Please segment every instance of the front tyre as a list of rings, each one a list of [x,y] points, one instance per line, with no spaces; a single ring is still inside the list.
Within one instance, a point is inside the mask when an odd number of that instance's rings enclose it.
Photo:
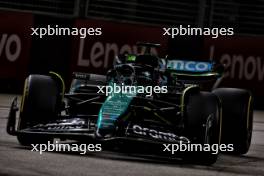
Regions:
[[[212,91],[221,99],[223,106],[223,128],[222,143],[229,144],[233,144],[234,149],[233,154],[241,155],[247,153],[250,147],[252,135],[253,123],[253,100],[252,96],[250,92],[246,90],[235,88],[219,88]]]
[[[222,119],[221,114],[221,105],[218,97],[213,94],[209,92],[199,92],[188,95],[186,99],[186,104],[185,102],[186,108],[186,132],[191,140],[191,144],[198,145],[202,146],[202,151],[190,151],[186,153],[186,159],[192,162],[196,162],[197,164],[208,165],[214,164],[217,160],[219,151],[213,151],[213,145],[220,145]]]
[[[30,75],[25,82],[23,95],[21,104],[19,121],[18,128],[19,131],[33,126],[40,123],[44,123],[56,117],[61,99],[60,97],[60,93],[57,82],[50,76],[40,75]],[[25,145],[27,146],[31,144],[41,143],[45,143],[52,140],[52,139],[46,136],[36,135],[25,133],[19,133],[17,137],[18,140],[21,145]]]

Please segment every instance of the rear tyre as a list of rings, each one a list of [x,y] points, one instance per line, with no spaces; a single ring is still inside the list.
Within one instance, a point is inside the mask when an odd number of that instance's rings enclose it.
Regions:
[[[186,115],[187,119],[185,123],[186,125],[186,132],[188,136],[191,141],[191,144],[200,144],[200,146],[205,147],[207,146],[207,149],[203,148],[202,147],[202,151],[191,151],[185,152],[185,159],[188,161],[194,162],[198,164],[206,165],[210,165],[215,163],[218,157],[218,150],[213,149],[213,145],[219,145],[215,147],[219,147],[220,143],[221,133],[221,105],[218,97],[211,93],[207,92],[200,92],[198,93],[194,93],[188,96],[187,95],[185,106],[186,104]]]
[[[249,149],[251,143],[253,124],[253,101],[252,96],[250,92],[246,90],[234,88],[219,88],[212,91],[221,99],[223,106],[223,128],[222,143],[229,144],[233,144],[234,149],[233,154],[241,155],[247,153]]]
[[[49,76],[39,75],[31,75],[26,79],[24,87],[24,91],[21,104],[20,113],[20,117],[18,127],[20,131],[29,127],[31,127],[37,124],[47,122],[51,119],[55,118],[57,114],[57,111],[61,101],[60,94],[57,82]],[[45,143],[48,141],[52,141],[52,138],[46,136],[24,133],[19,133],[17,137],[18,140],[21,145],[27,145],[39,143]]]

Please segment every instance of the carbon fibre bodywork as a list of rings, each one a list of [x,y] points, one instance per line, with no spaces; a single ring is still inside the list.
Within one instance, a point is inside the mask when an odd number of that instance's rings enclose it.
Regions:
[[[190,82],[189,77],[208,80],[214,80],[219,77],[220,73],[216,72],[213,62],[202,62],[174,60],[168,57],[164,59],[158,57],[150,54],[152,47],[156,47],[159,45],[147,44],[142,45],[147,48],[145,54],[141,55],[127,54],[117,57],[114,64],[114,68],[109,71],[106,76],[82,73],[74,73],[74,77],[69,92],[65,94],[65,85],[63,80],[57,73],[51,72],[50,75],[57,83],[61,93],[59,97],[63,97],[61,103],[58,105],[55,117],[42,120],[29,122],[24,127],[16,129],[16,111],[19,109],[15,99],[10,110],[9,121],[7,128],[9,134],[29,133],[50,135],[54,137],[58,136],[75,137],[85,136],[100,140],[110,140],[116,138],[130,138],[138,140],[149,140],[155,142],[192,142],[192,136],[188,136],[185,126],[186,121],[185,117],[186,115],[185,100],[190,92],[199,92],[199,84],[196,82]],[[98,86],[112,85],[112,83],[139,86],[166,86],[167,90],[166,94],[154,94],[148,97],[145,93],[138,94],[116,93],[109,95],[102,93],[98,93]],[[24,99],[27,93],[25,91],[22,100],[21,110],[23,110]],[[206,125],[203,130],[206,131]]]
[[[75,138],[86,137],[103,141],[108,141],[122,138],[132,140],[159,142],[170,142],[177,143],[181,141],[184,142],[190,142],[190,139],[184,136],[184,122],[183,124],[184,107],[181,107],[181,103],[184,99],[181,94],[176,94],[178,102],[174,103],[162,100],[167,97],[161,97],[157,99],[141,97],[128,97],[125,95],[116,95],[107,97],[103,94],[99,95],[96,93],[77,93],[64,94],[64,98],[68,100],[67,105],[61,109],[56,118],[42,123],[32,124],[27,128],[16,131],[16,116],[18,109],[16,97],[13,101],[9,115],[9,121],[7,127],[8,134],[16,135],[21,133],[38,134],[46,135],[54,137],[60,137],[73,139]],[[117,108],[124,105],[124,98],[129,99],[123,112],[116,116]],[[110,120],[112,126],[108,126],[108,128],[99,131],[98,127]],[[111,112],[105,110],[110,104]],[[79,89],[83,92],[84,87]],[[86,85],[87,91],[90,87]],[[186,93],[187,89],[183,92]],[[199,89],[196,86],[195,89]]]

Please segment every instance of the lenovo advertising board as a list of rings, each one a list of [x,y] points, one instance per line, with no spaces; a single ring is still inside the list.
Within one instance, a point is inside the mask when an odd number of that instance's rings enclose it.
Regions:
[[[264,38],[262,37],[246,37],[239,36],[235,37],[223,38],[216,40],[207,38],[204,45],[205,49],[205,57],[211,58],[211,59],[219,61],[225,65],[227,69],[225,76],[221,85],[223,87],[236,87],[245,88],[251,90],[254,94],[257,99],[264,96],[264,46],[263,48]]]
[[[6,80],[16,82],[21,82],[26,77],[27,71],[28,62],[30,54],[31,42],[31,35],[30,27],[32,27],[33,19],[31,14],[15,12],[6,12],[2,11],[0,14],[0,19],[1,23],[0,28],[0,80]]]

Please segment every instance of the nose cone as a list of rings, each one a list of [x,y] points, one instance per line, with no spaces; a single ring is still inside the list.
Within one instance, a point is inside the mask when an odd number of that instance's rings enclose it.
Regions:
[[[100,110],[98,119],[97,124],[96,136],[102,138],[106,138],[111,137],[113,136],[116,129],[116,122],[127,110],[131,101],[132,101],[133,97],[125,94],[114,94],[110,96],[106,99]]]

